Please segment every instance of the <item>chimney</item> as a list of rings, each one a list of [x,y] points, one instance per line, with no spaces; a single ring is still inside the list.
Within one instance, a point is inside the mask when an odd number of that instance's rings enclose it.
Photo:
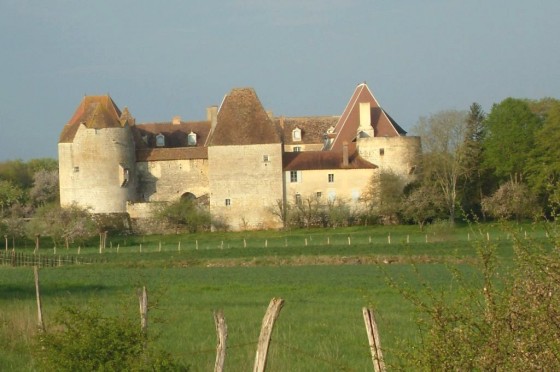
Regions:
[[[175,125],[180,125],[181,121],[181,117],[179,116],[174,116],[172,120],[172,124]]]
[[[371,137],[374,136],[372,124],[371,119],[371,106],[370,102],[360,102],[359,107],[359,126],[358,133],[362,132],[366,134]]]
[[[283,128],[284,130],[285,122],[285,117],[283,116],[281,116],[279,120],[279,124],[282,130]]]
[[[349,163],[348,146],[348,142],[344,141],[343,144],[342,156],[343,156],[342,162],[342,166],[344,167],[348,167]]]
[[[211,128],[214,129],[216,125],[217,122],[218,106],[210,106],[206,108],[207,117],[207,121],[210,121],[211,123]]]

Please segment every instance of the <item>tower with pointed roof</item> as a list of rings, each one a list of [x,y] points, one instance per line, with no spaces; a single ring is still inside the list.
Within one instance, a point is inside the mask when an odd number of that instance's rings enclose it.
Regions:
[[[127,110],[124,116],[111,98],[106,96],[86,96],[79,105],[71,119],[63,128],[58,144],[59,164],[60,196],[62,206],[67,206],[75,203],[83,207],[89,207],[93,213],[126,213],[127,202],[136,200],[136,165],[134,141],[131,129],[131,117]]]
[[[264,109],[254,90],[250,88],[241,88],[232,90],[225,98],[219,110],[216,125],[209,140],[208,153],[210,197],[210,213],[215,217],[224,218],[233,230],[282,227],[270,212],[278,200],[283,200],[282,163],[282,142],[277,128]]]

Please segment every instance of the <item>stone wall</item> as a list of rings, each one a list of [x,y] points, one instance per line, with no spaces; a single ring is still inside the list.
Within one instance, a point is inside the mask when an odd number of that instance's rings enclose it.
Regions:
[[[59,158],[60,195],[62,207],[75,203],[83,207],[89,207],[94,213],[125,213],[127,201],[136,200],[136,178],[134,146],[130,127],[119,128],[89,129],[81,125],[76,134],[73,143],[62,143],[58,144]]]
[[[138,178],[139,186],[139,196],[141,200],[153,202],[168,201],[177,201],[183,194],[190,193],[197,198],[209,194],[208,167],[208,159],[187,159],[185,160],[154,161],[148,162],[141,162],[137,163]]]
[[[270,211],[278,200],[282,200],[283,196],[282,148],[281,144],[264,144],[260,145],[230,146],[210,146],[208,154],[209,161],[210,211],[213,218],[223,218],[232,230],[271,228],[281,228],[282,224]]]

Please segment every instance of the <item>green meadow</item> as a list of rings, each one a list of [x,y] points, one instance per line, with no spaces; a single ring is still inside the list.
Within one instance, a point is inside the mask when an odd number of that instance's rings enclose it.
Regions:
[[[505,272],[512,256],[508,232],[490,225],[481,227],[462,226],[449,230],[421,232],[415,227],[366,227],[329,230],[303,230],[284,232],[263,232],[225,233],[155,236],[109,236],[103,252],[95,241],[84,247],[57,248],[56,254],[100,258],[104,262],[39,269],[44,318],[47,330],[60,308],[70,305],[99,307],[104,314],[111,315],[124,312],[139,319],[136,289],[146,285],[149,298],[149,332],[157,335],[157,345],[190,366],[192,371],[209,371],[214,367],[216,340],[213,311],[223,309],[228,328],[226,369],[236,371],[252,369],[262,319],[270,300],[275,297],[284,298],[285,304],[276,323],[269,351],[268,371],[370,371],[372,366],[361,308],[368,307],[375,311],[385,358],[389,364],[395,363],[403,342],[420,343],[416,323],[418,313],[396,288],[388,284],[389,278],[402,287],[420,290],[424,283],[453,295],[457,289],[449,268],[458,268],[474,287],[479,283],[478,273],[473,265],[476,261],[475,239],[490,240],[497,243],[498,253]],[[32,351],[37,315],[32,267],[0,266],[0,365],[2,370],[34,370]],[[545,238],[544,228],[528,225],[514,228],[536,239]],[[42,241],[39,254],[55,255],[51,242]],[[21,248],[32,255],[33,247]]]

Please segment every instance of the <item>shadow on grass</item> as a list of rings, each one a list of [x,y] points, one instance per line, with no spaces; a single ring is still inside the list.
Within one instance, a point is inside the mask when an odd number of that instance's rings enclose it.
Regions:
[[[68,285],[58,285],[54,286],[48,285],[41,285],[40,289],[41,297],[58,297],[66,295],[77,295],[82,296],[88,293],[98,293],[102,292],[107,293],[116,291],[116,287],[103,285],[88,285],[70,284]],[[0,284],[0,298],[3,300],[25,300],[34,299],[36,295],[34,286],[26,285],[6,285]]]

